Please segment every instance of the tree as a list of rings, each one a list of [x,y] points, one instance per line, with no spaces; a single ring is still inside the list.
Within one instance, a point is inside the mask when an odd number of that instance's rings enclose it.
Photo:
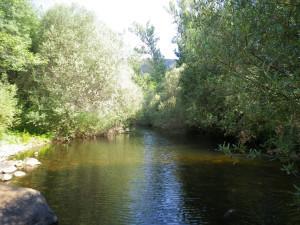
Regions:
[[[137,89],[135,87],[125,92],[119,81],[121,68],[125,63],[121,55],[122,44],[117,35],[110,30],[103,24],[97,21],[92,13],[74,5],[70,7],[58,5],[48,11],[44,16],[41,23],[39,42],[36,47],[38,52],[48,63],[33,69],[30,80],[31,84],[27,84],[28,89],[24,89],[29,103],[24,114],[24,123],[30,125],[31,129],[39,130],[40,132],[53,131],[59,136],[71,136],[92,135],[104,132],[110,128],[122,124],[135,110],[138,101],[131,98],[137,97],[131,94]],[[24,86],[27,82],[21,82]]]
[[[38,21],[37,17],[32,8],[30,4],[27,0],[4,0],[0,2],[0,74],[6,74],[11,75],[19,71],[25,71],[29,66],[39,62],[39,58],[34,55],[31,51],[32,45],[32,39],[35,35],[38,25]]]
[[[221,129],[225,134],[237,137],[239,144],[252,145],[277,152],[280,157],[290,159],[292,155],[299,154],[300,126],[299,63],[297,58],[300,54],[297,30],[299,19],[299,5],[294,1],[261,1],[205,0],[196,1],[182,0],[172,6],[172,11],[178,26],[177,42],[179,46],[180,62],[186,65],[181,78],[182,97],[184,104],[186,121],[188,125],[209,129]]]
[[[150,57],[146,62],[150,65],[150,74],[153,80],[157,83],[161,81],[165,74],[166,70],[166,68],[164,62],[164,58],[159,48],[158,49],[158,44],[159,38],[156,36],[155,31],[155,27],[149,23],[148,21],[144,27],[143,25],[136,23],[134,23],[132,28],[130,29],[140,40],[142,45],[139,47],[135,48],[135,49],[139,54],[144,55]]]
[[[14,85],[10,85],[5,82],[0,82],[0,103],[1,107],[0,116],[0,137],[7,129],[7,128],[11,127],[15,119],[15,116],[17,112],[17,100],[15,97],[16,93],[16,89]]]
[[[0,3],[0,103],[1,107],[0,118],[0,133],[3,132],[12,125],[17,113],[17,105],[15,80],[18,75],[25,75],[22,73],[26,71],[31,67],[40,63],[40,59],[32,51],[32,39],[35,35],[38,25],[38,20],[30,4],[27,0],[2,0]]]

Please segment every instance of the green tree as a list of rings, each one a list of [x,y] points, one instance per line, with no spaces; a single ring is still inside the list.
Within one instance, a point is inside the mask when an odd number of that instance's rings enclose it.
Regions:
[[[178,26],[178,32],[177,41],[179,49],[180,62],[186,65],[181,79],[182,93],[182,100],[185,110],[186,123],[191,126],[197,126],[202,128],[222,130],[225,134],[237,136],[239,144],[253,145],[255,143],[271,152],[277,152],[280,157],[288,159],[299,153],[300,83],[298,58],[300,54],[298,33],[299,19],[299,5],[294,1],[272,1],[267,0],[255,1],[212,0],[206,1],[202,0],[196,1],[182,0],[170,6]]]
[[[139,38],[142,44],[140,47],[135,49],[138,55],[133,56],[132,65],[136,74],[135,79],[136,83],[141,86],[144,92],[144,100],[143,107],[140,113],[139,120],[140,123],[166,129],[177,128],[183,128],[182,117],[182,110],[179,96],[180,90],[179,82],[181,74],[182,68],[174,68],[168,71],[165,65],[165,59],[162,55],[158,45],[159,38],[156,35],[154,26],[148,22],[145,26],[138,24],[134,24],[133,28],[131,29]],[[141,73],[141,65],[148,67],[147,69],[147,73]],[[146,56],[147,60],[141,59]]]
[[[165,75],[166,69],[164,62],[164,58],[158,46],[158,43],[159,39],[156,34],[155,31],[155,27],[149,23],[148,21],[144,27],[143,25],[136,23],[134,23],[132,28],[130,30],[139,38],[141,42],[141,46],[136,48],[135,47],[136,53],[137,52],[143,56],[149,57],[148,58],[148,59],[144,62],[150,66],[149,73],[152,79],[157,83],[161,81]]]
[[[39,62],[39,59],[31,52],[32,46],[32,38],[36,35],[36,31],[38,26],[38,20],[36,15],[31,6],[29,1],[25,0],[4,0],[0,2],[0,74],[5,74],[12,75],[19,71],[25,71],[31,65]]]
[[[32,51],[32,38],[35,36],[38,25],[38,20],[36,15],[31,6],[30,2],[26,0],[2,0],[0,3],[0,94],[0,103],[2,107],[0,114],[0,132],[3,132],[12,125],[14,120],[16,118],[17,106],[15,79],[19,76],[23,76],[26,71],[31,67],[40,63],[40,59]]]
[[[5,82],[0,82],[0,103],[1,107],[0,116],[0,138],[3,133],[12,125],[15,119],[15,116],[17,112],[17,100],[15,97],[16,93],[16,89],[14,85],[10,85]]]
[[[137,102],[131,99],[135,97],[132,93],[136,90],[135,86],[127,93],[120,83],[120,74],[121,68],[125,63],[121,55],[122,44],[118,37],[104,25],[96,20],[94,15],[82,8],[75,6],[70,7],[58,5],[48,11],[44,16],[41,23],[39,42],[37,46],[37,52],[48,62],[32,71],[31,79],[27,82],[20,82],[29,87],[25,94],[29,103],[24,114],[24,122],[33,129],[43,132],[54,131],[59,136],[73,136],[92,135],[104,132],[112,127],[120,125],[134,112]]]

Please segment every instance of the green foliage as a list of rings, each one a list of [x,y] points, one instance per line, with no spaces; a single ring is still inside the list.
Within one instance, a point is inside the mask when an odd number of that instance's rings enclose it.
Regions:
[[[149,58],[146,61],[150,68],[150,78],[156,83],[160,83],[163,78],[165,74],[166,70],[166,68],[164,62],[164,58],[160,50],[157,45],[158,45],[159,38],[156,35],[155,31],[155,27],[148,22],[147,22],[145,26],[141,25],[142,24],[135,23],[133,24],[133,28],[131,28],[131,31],[137,35],[141,42],[141,44],[140,48],[135,48],[136,52]]]
[[[32,52],[32,38],[35,37],[38,24],[38,20],[36,15],[32,9],[30,2],[26,0],[4,0],[0,2],[0,80],[0,102],[1,106],[0,119],[0,133],[2,133],[8,128],[12,126],[17,114],[17,90],[15,82],[16,78],[33,66],[41,63],[41,59]]]
[[[160,51],[157,45],[159,39],[156,35],[154,26],[148,22],[145,26],[136,23],[131,30],[138,36],[141,41],[141,45],[140,48],[136,48],[136,53],[131,59],[130,63],[135,73],[134,80],[142,89],[144,93],[144,100],[142,109],[139,114],[138,119],[140,123],[162,128],[181,128],[182,126],[181,118],[182,110],[180,106],[180,99],[178,98],[180,90],[179,79],[183,68],[177,68],[167,71],[167,69],[164,62],[165,60]],[[147,73],[141,73],[141,64],[147,65],[148,69]],[[146,60],[141,59],[146,56]]]
[[[26,66],[30,65],[36,62],[34,56],[29,50],[30,43],[22,37],[16,36],[3,32],[0,31],[0,72],[4,73],[8,73],[11,71],[22,71],[26,70]]]
[[[180,90],[179,82],[182,68],[174,68],[174,69],[167,71],[160,83],[154,84],[149,77],[149,74],[144,74],[141,76],[139,76],[138,84],[143,88],[144,92],[144,101],[142,109],[139,116],[139,123],[146,124],[161,128],[168,129],[176,128],[178,129],[183,128],[182,108],[179,96]]]
[[[179,62],[186,64],[180,82],[185,121],[187,125],[208,129],[218,129],[228,135],[237,137],[239,144],[248,146],[255,143],[261,148],[274,153],[281,158],[299,157],[300,135],[300,94],[299,39],[298,35],[299,17],[299,5],[292,2],[270,0],[254,1],[213,0],[207,1],[202,0],[196,1],[182,0],[170,6],[178,26],[177,42],[179,46]]]
[[[34,149],[18,153],[17,155],[13,156],[13,160],[24,160],[25,158],[32,157],[37,157],[36,153],[38,152],[38,156],[39,158],[42,157],[46,156],[52,149],[50,146],[50,145],[45,144],[47,145],[43,145],[43,147],[40,147],[37,152],[37,149]]]
[[[117,35],[110,30],[103,24],[97,21],[92,13],[76,6],[68,7],[59,5],[50,10],[39,20],[29,1],[25,0],[2,0],[0,4],[0,77],[4,80],[9,80],[7,84],[1,83],[0,90],[0,102],[3,107],[0,117],[0,132],[11,126],[16,114],[17,99],[22,111],[17,129],[38,133],[54,132],[58,136],[65,136],[69,137],[91,135],[104,132],[112,127],[121,125],[128,119],[134,115],[139,106],[141,95],[139,89],[131,80],[132,73],[122,51],[122,43]]]
[[[9,76],[12,72],[21,71],[25,71],[31,65],[40,63],[39,58],[34,55],[30,50],[32,46],[32,38],[35,37],[38,24],[38,20],[36,15],[32,9],[29,1],[25,0],[2,0],[0,3],[0,75],[6,72]]]
[[[222,152],[227,155],[232,155],[232,149],[230,144],[229,143],[225,143],[225,142],[221,145],[222,144],[218,145],[217,151]]]
[[[261,151],[254,149],[250,149],[248,154],[248,158],[252,159],[261,158],[262,154]]]
[[[0,3],[0,27],[1,31],[6,32],[11,34],[29,39],[29,38],[34,36],[36,31],[38,24],[37,16],[33,9],[32,10],[31,2],[27,0],[2,0]]]
[[[17,99],[15,98],[16,92],[16,87],[13,85],[8,84],[1,81],[0,82],[0,103],[1,107],[0,114],[0,137],[5,132],[7,128],[11,127],[15,119],[15,117],[18,111],[17,108]]]
[[[284,164],[283,163],[281,170],[288,174],[289,175],[296,175],[298,173],[298,169],[295,163],[293,162],[288,162]]]
[[[183,70],[182,66],[181,68],[175,68],[171,70],[166,72],[165,76],[159,87],[159,92],[158,90],[156,97],[155,95],[155,100],[152,104],[154,108],[155,112],[153,115],[153,124],[158,127],[165,128],[183,128],[182,115],[182,105],[180,99],[180,94],[181,88],[179,84],[180,77]]]
[[[48,134],[41,135],[37,135],[31,134],[26,131],[21,132],[17,131],[6,131],[2,136],[1,141],[2,143],[15,144],[24,144],[36,142],[48,142],[52,137],[52,135],[48,133]]]
[[[26,128],[36,132],[54,131],[58,136],[72,137],[77,136],[92,135],[104,132],[109,128],[120,125],[127,119],[134,114],[139,102],[137,88],[131,81],[131,75],[126,63],[122,58],[122,44],[118,37],[104,25],[96,20],[93,14],[81,8],[74,6],[70,7],[59,5],[47,11],[42,20],[39,33],[40,37],[37,46],[37,51],[47,63],[33,69],[29,78],[19,80],[19,84],[22,88],[22,95],[25,99],[24,112],[22,116],[23,124],[26,124]]]

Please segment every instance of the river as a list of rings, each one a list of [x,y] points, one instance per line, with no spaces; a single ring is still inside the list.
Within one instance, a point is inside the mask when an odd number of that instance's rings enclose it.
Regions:
[[[153,225],[178,224],[221,225],[225,224],[236,225],[293,225],[300,224],[300,214],[293,205],[293,195],[295,178],[287,176],[281,171],[276,163],[262,160],[249,160],[235,157],[231,158],[220,153],[213,151],[216,147],[216,141],[200,135],[187,136],[181,135],[169,135],[150,130],[139,129],[134,132],[118,136],[112,139],[102,139],[83,141],[75,141],[67,145],[53,145],[43,154],[39,156],[42,166],[30,173],[25,177],[14,180],[14,184],[37,189],[43,193],[51,207],[59,217],[60,225],[80,225],[149,224]]]

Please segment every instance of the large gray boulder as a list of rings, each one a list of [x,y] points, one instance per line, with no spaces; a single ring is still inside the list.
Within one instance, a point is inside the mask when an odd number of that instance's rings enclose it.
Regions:
[[[20,188],[12,186],[0,184],[0,224],[3,225],[53,225],[57,223],[57,218],[53,211],[49,207],[45,199],[41,194],[41,193],[35,190],[27,188]]]

